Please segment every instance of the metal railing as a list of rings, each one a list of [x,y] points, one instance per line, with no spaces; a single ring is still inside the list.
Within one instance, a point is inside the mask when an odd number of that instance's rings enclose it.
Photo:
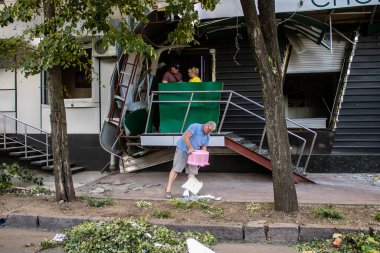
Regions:
[[[46,157],[46,166],[50,165],[49,164],[49,133],[41,129],[24,122],[18,119],[0,112],[0,122],[2,122],[2,132],[0,132],[0,137],[2,137],[0,144],[1,147],[5,149],[11,147],[11,145],[16,143],[23,147],[24,153],[25,154],[23,157],[27,158],[29,152],[34,151],[39,154],[43,157]],[[40,140],[31,136],[33,130],[33,134],[43,134],[45,141]],[[43,150],[34,147],[31,142],[37,143],[44,147]],[[10,124],[17,125],[21,125],[24,127],[18,127],[13,130],[15,131],[10,130]],[[19,140],[18,136],[22,136],[23,142]]]
[[[234,91],[230,90],[216,90],[214,91],[152,91],[152,95],[149,104],[148,118],[147,123],[145,127],[145,134],[149,133],[148,132],[148,126],[151,119],[151,115],[152,105],[155,103],[159,104],[164,103],[188,103],[181,129],[180,133],[172,133],[175,134],[182,134],[190,111],[191,105],[194,103],[210,103],[225,104],[223,111],[222,117],[220,121],[219,126],[217,133],[220,134],[222,130],[225,119],[230,106],[233,106],[239,109],[260,120],[265,123],[265,118],[238,104],[231,100],[235,97],[240,98],[248,103],[248,105],[254,105],[260,109],[264,109],[264,106]],[[286,121],[292,123],[300,128],[305,130],[313,135],[312,141],[307,156],[304,166],[300,168],[301,159],[303,155],[306,144],[306,139],[288,130],[287,133],[302,142],[301,148],[299,153],[295,167],[296,170],[302,170],[301,173],[306,173],[306,169],[308,165],[310,158],[315,142],[317,134],[316,132],[290,119],[286,118]],[[187,100],[175,100],[165,101],[155,100],[154,97],[160,94],[190,94],[190,98]],[[198,94],[201,93],[205,93],[228,94],[228,99],[210,100],[194,100],[194,94]],[[261,137],[258,152],[260,154],[262,154],[262,149],[266,133],[266,127],[264,127]]]

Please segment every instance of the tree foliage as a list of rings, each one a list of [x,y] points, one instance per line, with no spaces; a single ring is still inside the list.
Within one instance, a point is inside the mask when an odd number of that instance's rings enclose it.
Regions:
[[[103,35],[106,45],[115,43],[119,44],[126,53],[139,52],[153,57],[155,53],[153,46],[145,42],[142,34],[135,34],[128,20],[128,16],[138,22],[148,23],[147,14],[147,9],[154,9],[156,5],[156,0],[49,0],[19,0],[5,7],[0,13],[0,25],[4,27],[14,22],[36,22],[36,24],[24,30],[22,35],[4,39],[0,39],[0,56],[17,56],[12,68],[21,68],[26,76],[36,74],[56,66],[64,68],[79,66],[85,69],[89,68],[87,62],[82,62],[86,53],[78,38],[85,36]],[[166,16],[177,16],[181,18],[176,29],[169,34],[167,43],[176,44],[186,44],[194,41],[195,26],[199,23],[198,13],[194,8],[195,3],[200,3],[203,8],[210,10],[214,9],[219,0],[206,0],[200,1],[189,0],[181,1],[167,0]],[[54,18],[43,18],[43,5],[50,2],[55,4]],[[35,41],[40,42],[36,45]]]
[[[91,73],[91,61],[86,59],[87,54],[80,41],[81,37],[103,36],[105,45],[118,43],[125,53],[137,52],[152,56],[156,55],[153,46],[147,43],[141,34],[135,34],[128,19],[133,19],[138,22],[148,22],[147,16],[147,10],[153,10],[156,6],[156,0],[17,0],[12,4],[4,6],[0,13],[0,27],[6,27],[13,23],[19,24],[25,22],[29,25],[20,34],[6,38],[0,38],[0,57],[12,58],[11,68],[16,69],[20,68],[26,76],[33,75],[46,71],[46,77],[49,94],[49,99],[51,110],[50,119],[52,131],[52,139],[56,193],[56,200],[73,201],[75,197],[69,159],[66,115],[63,99],[62,70],[71,67],[78,67],[86,72],[89,77]],[[192,0],[177,1],[173,0],[167,0],[167,16],[175,16],[181,18],[176,29],[170,33],[167,43],[179,44],[184,43],[189,43],[194,40],[194,25],[198,23],[198,14],[193,5],[200,2]],[[218,0],[201,0],[202,7],[210,10],[214,8]]]

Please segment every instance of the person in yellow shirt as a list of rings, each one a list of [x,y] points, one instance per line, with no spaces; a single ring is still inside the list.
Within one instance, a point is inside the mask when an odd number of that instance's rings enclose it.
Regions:
[[[199,73],[199,69],[195,67],[192,67],[188,69],[188,74],[190,78],[189,82],[202,82],[202,80],[198,77]]]

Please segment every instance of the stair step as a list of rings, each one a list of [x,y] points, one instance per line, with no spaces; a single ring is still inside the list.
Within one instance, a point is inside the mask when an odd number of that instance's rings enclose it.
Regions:
[[[71,173],[74,174],[84,171],[85,171],[85,168],[83,167],[77,166],[79,167],[75,167],[71,168]]]
[[[71,167],[71,170],[72,174],[78,173],[84,171],[85,169],[85,168],[81,166],[77,166],[75,167]],[[53,172],[54,168],[54,166],[52,165],[48,165],[50,166],[43,166],[41,169],[45,171],[48,171]]]
[[[122,96],[116,95],[113,97],[117,100],[124,102],[124,98],[120,97]]]
[[[27,161],[38,160],[36,159],[42,158],[46,158],[46,154],[40,154],[38,155],[34,155],[26,157],[20,157],[20,160]],[[49,159],[50,158],[53,156],[49,155]]]
[[[263,156],[264,156],[268,159],[270,160],[270,157],[269,150],[265,149],[261,149],[260,153],[257,149],[257,153],[258,153]]]
[[[301,175],[305,176],[307,174],[304,172],[304,168],[302,167],[293,167],[293,172],[296,173],[300,174]]]
[[[255,151],[256,149],[256,144],[252,143],[243,143],[237,142],[239,143],[247,148],[252,150]]]
[[[42,165],[46,164],[46,159],[43,160],[33,161],[30,163],[33,165],[43,166]],[[49,159],[48,162],[49,164],[53,162],[53,159]]]
[[[26,148],[23,146],[11,146],[13,147],[0,148],[0,151],[6,151],[21,150]]]
[[[27,150],[26,153],[25,150],[21,151],[10,152],[9,155],[14,156],[25,156],[25,153],[30,154],[39,153],[41,153],[41,151],[35,150],[29,150],[31,149]]]
[[[20,138],[13,136],[9,136],[7,135],[5,139],[8,141],[13,140],[17,140]],[[4,138],[3,134],[0,135],[3,137],[0,137],[0,138],[1,143],[4,139]]]
[[[20,143],[15,141],[9,140],[6,141],[6,145],[7,147],[10,146],[21,145]],[[0,147],[3,147],[4,145],[4,143],[2,139],[0,139]]]
[[[54,164],[53,164],[46,166],[46,165],[40,168],[43,170],[51,171],[54,170]],[[70,163],[70,166],[73,167],[74,167],[75,163]]]
[[[115,118],[109,121],[109,123],[111,123],[113,125],[118,126],[119,124],[119,119],[117,118]]]

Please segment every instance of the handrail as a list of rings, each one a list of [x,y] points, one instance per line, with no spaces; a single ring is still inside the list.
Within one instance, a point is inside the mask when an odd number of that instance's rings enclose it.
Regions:
[[[35,130],[37,130],[46,134],[50,134],[49,133],[45,131],[30,124],[26,123],[23,121],[13,117],[5,114],[1,112],[0,111],[0,115],[4,117],[6,117],[18,122],[23,124],[34,129]]]
[[[262,109],[264,109],[264,106],[234,91],[230,90],[215,90],[211,91],[152,91],[151,98],[149,102],[148,113],[148,119],[145,128],[145,135],[148,130],[148,126],[150,119],[151,115],[151,111],[153,103],[188,103],[186,112],[180,133],[182,133],[187,119],[191,104],[196,103],[211,103],[226,104],[220,123],[217,133],[220,134],[226,115],[228,109],[229,109],[230,104],[265,122],[265,118],[260,116],[246,108],[231,101],[233,95],[234,95],[247,101],[251,104],[253,104]],[[286,121],[298,126],[305,130],[313,135],[312,144],[311,142],[309,153],[302,171],[302,173],[306,173],[306,169],[308,165],[310,158],[315,142],[317,134],[316,132],[290,119],[285,118]],[[194,100],[193,98],[196,93],[222,93],[229,94],[228,99],[210,100]],[[164,101],[154,100],[154,95],[165,94],[191,94],[190,99],[188,100],[176,100]],[[287,131],[288,134],[296,138],[302,142],[301,150],[296,164],[296,169],[298,169],[301,159],[303,155],[306,144],[306,139],[288,130]],[[261,154],[262,145],[266,131],[266,127],[264,127],[259,147],[259,153]]]
[[[16,118],[5,114],[1,112],[0,111],[0,116],[4,117],[3,118],[3,132],[0,136],[3,136],[3,148],[7,148],[7,144],[10,144],[6,141],[9,140],[15,143],[21,144],[24,148],[25,153],[24,157],[27,158],[28,156],[28,149],[31,150],[41,153],[41,154],[46,156],[46,166],[50,165],[49,164],[49,137],[50,133]],[[25,132],[21,133],[24,137],[24,143],[21,142],[14,138],[10,137],[7,136],[7,119],[13,120],[12,121],[16,124],[22,124],[24,127],[24,131]],[[30,128],[37,131],[45,135],[45,141],[42,141],[35,138],[31,136],[28,136],[28,129]],[[44,144],[45,148],[45,152],[41,150],[37,149],[30,145],[28,145],[28,140],[30,139],[40,144]],[[15,134],[19,134],[19,130],[16,130]]]

